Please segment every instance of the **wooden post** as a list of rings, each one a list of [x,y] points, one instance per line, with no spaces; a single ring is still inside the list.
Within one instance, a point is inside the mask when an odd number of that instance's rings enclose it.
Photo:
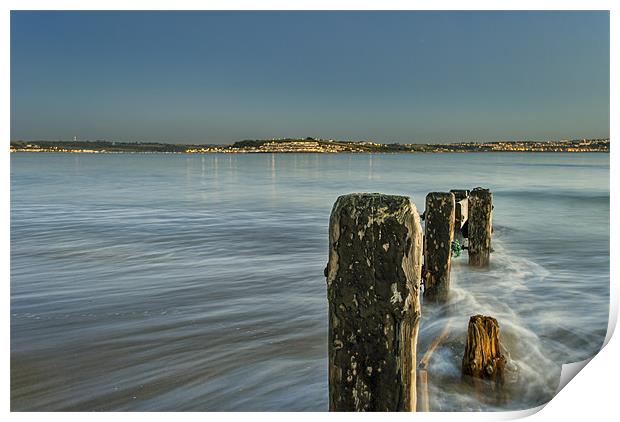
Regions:
[[[482,267],[488,266],[490,257],[491,245],[492,223],[492,194],[488,189],[476,188],[472,190],[468,199],[469,205],[468,228],[468,246],[469,264]]]
[[[458,202],[468,197],[470,192],[469,190],[465,189],[453,189],[449,191],[454,194],[455,198],[455,202]]]
[[[455,213],[455,199],[453,193],[439,192],[431,192],[426,197],[425,220],[425,242],[424,265],[424,296],[425,300],[443,301],[447,300],[449,291],[451,263],[451,245],[454,235]]]
[[[465,189],[453,189],[449,191],[455,195],[455,214],[454,237],[453,235],[454,240],[458,240],[461,245],[464,245],[464,240],[467,236],[468,205],[468,198],[470,191]]]
[[[491,317],[479,315],[470,317],[465,350],[462,362],[462,374],[481,379],[493,380],[498,384],[502,385],[504,381],[504,372],[506,361],[500,350],[500,328],[497,320]]]
[[[338,198],[332,210],[329,231],[329,261],[326,269],[329,312],[328,358],[329,362],[329,407],[331,411],[416,411],[416,349],[419,321],[421,312],[419,299],[422,253],[422,232],[418,211],[408,197],[377,194],[350,194]]]
[[[428,367],[432,356],[435,350],[448,338],[450,331],[450,324],[448,323],[440,335],[432,342],[427,351],[420,360],[419,367],[419,373],[420,403],[417,410],[424,412],[430,412],[430,403],[428,391]]]
[[[461,230],[467,222],[468,218],[468,198],[464,198],[455,202],[455,233],[461,234]]]
[[[430,404],[428,388],[428,374],[427,369],[420,369],[418,374],[419,380],[420,398],[419,402],[418,407],[415,411],[422,412],[430,412]]]

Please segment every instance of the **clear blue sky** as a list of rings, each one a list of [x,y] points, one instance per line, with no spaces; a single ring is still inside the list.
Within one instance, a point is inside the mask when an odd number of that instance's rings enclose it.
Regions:
[[[11,12],[11,139],[93,139],[205,143],[229,143],[237,140],[292,136],[346,139],[373,139],[383,142],[423,142],[473,140],[609,137],[609,12]]]

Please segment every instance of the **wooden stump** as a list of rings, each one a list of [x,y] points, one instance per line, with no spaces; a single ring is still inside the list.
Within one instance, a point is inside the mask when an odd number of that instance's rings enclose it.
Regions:
[[[426,369],[420,369],[418,374],[419,380],[419,402],[417,406],[416,412],[430,412],[430,403],[428,387],[428,373]]]
[[[471,191],[468,199],[469,205],[468,228],[468,237],[469,243],[468,248],[469,264],[482,267],[488,266],[490,258],[492,227],[492,194],[488,189],[476,188]]]
[[[504,372],[506,361],[500,350],[500,328],[496,319],[487,316],[475,315],[470,318],[468,328],[467,339],[462,364],[462,374],[470,376],[475,378],[495,381],[498,384],[503,385],[504,379]]]
[[[469,190],[465,189],[453,189],[449,191],[454,194],[455,198],[455,202],[458,202],[468,197],[470,192]]]
[[[426,197],[425,220],[424,281],[424,300],[443,301],[447,300],[449,291],[451,263],[451,246],[454,234],[455,214],[455,199],[453,193],[439,192],[431,192]]]
[[[422,254],[422,232],[418,211],[408,197],[376,194],[350,194],[338,198],[331,213],[329,232],[329,262],[326,270],[329,307],[329,329],[328,348],[329,370],[329,406],[331,411],[416,411],[416,347],[420,314],[419,296]]]
[[[427,351],[420,360],[419,367],[419,393],[420,401],[418,407],[418,411],[426,412],[430,412],[430,403],[428,389],[428,367],[432,356],[436,349],[448,338],[450,331],[450,326],[448,323],[441,334],[433,340]]]

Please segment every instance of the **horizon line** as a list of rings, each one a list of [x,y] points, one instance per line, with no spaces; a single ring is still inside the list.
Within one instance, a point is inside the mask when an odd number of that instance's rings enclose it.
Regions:
[[[371,142],[384,145],[395,144],[400,144],[404,145],[413,144],[426,144],[430,145],[435,144],[441,145],[446,144],[479,143],[512,142],[558,142],[582,140],[605,140],[610,141],[610,136],[602,137],[566,137],[560,138],[518,139],[514,138],[510,139],[478,140],[463,140],[407,142],[381,142],[371,139],[341,139],[331,138],[309,137],[305,136],[303,137],[292,137],[241,139],[222,143],[208,142],[194,142],[150,140],[133,140],[129,141],[125,140],[105,139],[16,139],[10,140],[10,143],[17,142],[112,142],[142,144],[163,144],[186,145],[232,145],[237,142],[250,141],[275,141],[292,140],[297,141],[301,140],[331,142]]]

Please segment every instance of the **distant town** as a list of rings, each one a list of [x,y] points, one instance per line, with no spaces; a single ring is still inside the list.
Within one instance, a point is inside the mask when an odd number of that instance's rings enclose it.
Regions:
[[[317,139],[309,137],[299,139],[287,138],[279,139],[238,141],[231,145],[173,144],[169,143],[98,141],[10,141],[10,152],[82,153],[187,153],[194,154],[217,153],[381,153],[458,153],[481,152],[566,152],[571,153],[594,152],[610,152],[610,139],[549,140],[541,141],[517,141],[471,142],[428,144],[407,144],[391,143],[387,144],[360,140],[343,141],[330,139]]]

